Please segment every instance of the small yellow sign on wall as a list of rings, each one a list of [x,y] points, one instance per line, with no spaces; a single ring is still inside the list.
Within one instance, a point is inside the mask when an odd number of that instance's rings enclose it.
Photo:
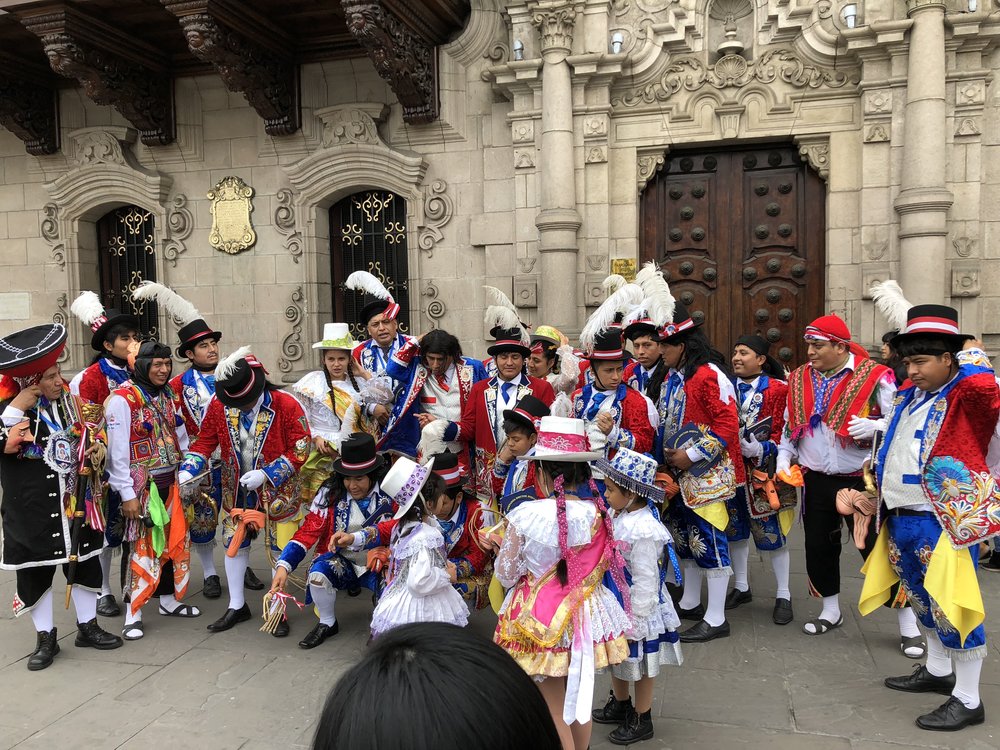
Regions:
[[[637,264],[635,259],[626,258],[611,259],[611,273],[621,275],[627,282],[631,282],[635,280],[637,272]]]

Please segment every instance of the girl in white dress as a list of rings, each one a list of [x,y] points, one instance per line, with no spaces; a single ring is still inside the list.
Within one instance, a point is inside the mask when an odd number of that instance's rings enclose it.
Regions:
[[[468,621],[469,611],[464,599],[453,586],[457,576],[453,565],[448,562],[444,538],[436,519],[426,511],[422,490],[429,479],[428,493],[435,497],[445,491],[443,480],[431,473],[432,461],[423,466],[401,456],[382,481],[381,488],[397,502],[398,510],[394,517],[399,521],[391,536],[388,584],[373,612],[371,630],[373,639],[395,627],[416,622],[443,622],[465,627]]]
[[[625,745],[653,738],[651,711],[655,678],[663,665],[679,665],[682,661],[678,630],[680,622],[664,581],[664,572],[671,559],[678,570],[670,535],[660,520],[655,508],[663,501],[664,491],[655,485],[657,465],[653,459],[627,449],[620,449],[611,460],[601,459],[596,466],[606,477],[606,501],[615,510],[614,531],[616,540],[623,545],[632,607],[632,624],[627,634],[629,653],[627,660],[612,667],[612,692],[606,705],[592,712],[597,723],[619,725],[608,735],[612,744]],[[629,692],[629,682],[635,683],[635,702],[634,707]]]

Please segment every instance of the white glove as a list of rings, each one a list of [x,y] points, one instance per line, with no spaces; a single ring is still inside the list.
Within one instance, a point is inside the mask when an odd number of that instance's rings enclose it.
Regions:
[[[752,435],[749,441],[741,437],[740,442],[742,456],[746,459],[755,459],[760,458],[763,454],[763,447]]]
[[[195,477],[191,473],[182,470],[178,474],[178,484],[183,485],[191,481]]]
[[[790,471],[791,463],[790,459],[787,453],[783,453],[779,452],[776,463],[776,474],[786,474]]]
[[[852,416],[848,426],[848,431],[851,437],[857,441],[865,441],[869,440],[873,437],[880,423],[876,420],[861,418],[857,416]]]
[[[267,481],[267,476],[263,470],[256,469],[247,472],[241,476],[239,482],[246,490],[253,491],[258,489]]]

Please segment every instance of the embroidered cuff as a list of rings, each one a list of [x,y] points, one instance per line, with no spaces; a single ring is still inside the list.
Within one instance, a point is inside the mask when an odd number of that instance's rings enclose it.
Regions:
[[[471,576],[473,571],[471,563],[465,558],[455,558],[448,560],[452,563],[455,564],[457,572],[457,578],[466,578]]]
[[[307,554],[306,548],[299,542],[295,540],[291,540],[286,546],[276,564],[279,566],[286,567],[290,572],[296,568],[300,564]]]
[[[206,458],[199,454],[195,453],[187,453],[180,467],[180,471],[185,471],[189,473],[193,476],[197,476],[205,471],[207,467],[207,462]]]
[[[289,461],[283,456],[279,456],[276,460],[264,466],[263,470],[272,486],[276,488],[280,486],[293,476],[295,472],[293,467]]]

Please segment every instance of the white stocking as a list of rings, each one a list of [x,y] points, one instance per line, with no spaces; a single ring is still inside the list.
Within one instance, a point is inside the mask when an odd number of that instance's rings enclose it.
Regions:
[[[99,555],[102,572],[102,577],[101,596],[111,595],[112,591],[110,585],[110,578],[113,548],[109,547],[104,547],[101,551]]]
[[[783,598],[790,601],[791,597],[789,585],[790,571],[790,550],[785,546],[771,553],[771,562],[777,584],[776,598]]]
[[[704,618],[707,623],[713,627],[721,626],[726,621],[725,612],[725,602],[729,581],[728,576],[714,576],[707,578],[708,602]]]
[[[96,618],[96,609],[98,596],[95,592],[84,589],[77,585],[74,585],[71,590],[72,598],[76,615],[77,623],[84,624]]]
[[[225,556],[224,562],[229,592],[229,608],[236,610],[242,608],[245,604],[244,584],[245,574],[249,564],[249,549],[239,551],[234,557]]]
[[[699,605],[701,601],[701,587],[703,576],[703,572],[694,560],[682,560],[681,564],[683,571],[683,595],[678,605],[683,609],[691,609]]]
[[[197,544],[191,546],[196,550],[203,569],[203,577],[206,579],[213,575],[217,575],[217,571],[214,560],[214,544]]]
[[[966,708],[973,709],[980,705],[979,683],[984,657],[971,660],[956,659],[954,665],[956,684],[952,695],[962,701]]]
[[[729,548],[731,563],[733,570],[733,580],[734,588],[741,592],[745,592],[749,589],[748,574],[748,564],[750,547],[749,540],[743,540],[739,541],[729,541]]]
[[[318,584],[310,583],[309,586],[310,592],[319,615],[319,619],[320,623],[331,626],[336,622],[335,612],[336,590]]]
[[[932,630],[926,632],[927,652],[927,658],[926,669],[931,675],[940,677],[952,674],[952,666],[951,659],[948,652],[942,644],[936,631]]]
[[[53,615],[53,596],[51,587],[38,601],[30,613],[34,626],[37,632],[48,632],[52,630],[54,626]]]

